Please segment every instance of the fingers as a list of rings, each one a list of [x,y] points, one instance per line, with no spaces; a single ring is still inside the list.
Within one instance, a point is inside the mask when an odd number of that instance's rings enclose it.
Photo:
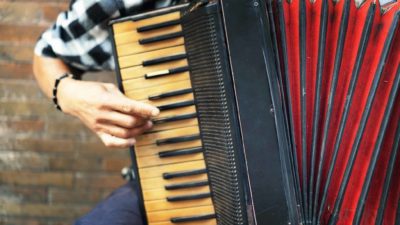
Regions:
[[[104,126],[102,130],[103,131],[100,131],[96,132],[104,144],[108,147],[116,147],[121,148],[133,146],[136,142],[136,140],[134,137],[142,133],[151,128],[152,124],[149,120],[146,124],[141,127],[132,129],[128,129],[112,126]]]
[[[105,146],[109,147],[122,148],[129,147],[135,144],[136,140],[134,138],[126,139],[116,137],[109,134],[108,133],[98,132],[97,134],[105,145]]]
[[[158,115],[159,113],[159,109],[151,105],[147,104],[127,98],[127,97],[122,94],[115,85],[111,84],[105,84],[106,89],[108,90],[113,97],[111,101],[108,101],[107,105],[111,108],[110,109],[116,110],[126,114],[132,114],[140,116],[146,118],[154,117]]]
[[[115,85],[96,82],[81,81],[75,83],[74,88],[65,88],[65,104],[70,106],[69,114],[78,117],[82,122],[99,136],[106,146],[113,147],[124,147],[133,145],[135,141],[134,137],[151,128],[152,124],[149,120],[152,116],[157,116],[159,112],[157,108],[150,105],[129,99],[122,94]]]
[[[120,97],[115,99],[117,100],[109,104],[113,109],[121,112],[127,114],[132,114],[140,116],[146,118],[154,117],[158,115],[160,111],[159,110],[159,109],[151,105],[130,99],[124,96],[120,96]]]
[[[152,127],[152,123],[148,120],[145,124],[139,127],[131,128],[118,127],[118,126],[106,124],[99,124],[96,128],[96,132],[106,133],[116,137],[126,139],[133,138],[141,134]]]
[[[112,124],[125,128],[131,128],[140,127],[144,125],[149,120],[143,118],[125,114],[113,111],[109,111],[109,112],[104,113],[101,115],[99,115],[96,122],[99,123],[103,123]]]

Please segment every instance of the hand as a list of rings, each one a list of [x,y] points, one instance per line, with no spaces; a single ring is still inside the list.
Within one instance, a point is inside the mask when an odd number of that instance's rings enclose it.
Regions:
[[[58,101],[60,106],[64,112],[79,118],[84,124],[97,134],[107,147],[127,147],[135,144],[135,137],[152,127],[151,117],[157,116],[160,112],[156,107],[130,99],[123,95],[114,84],[96,82],[80,81],[69,79],[65,79],[60,82],[57,94]]]

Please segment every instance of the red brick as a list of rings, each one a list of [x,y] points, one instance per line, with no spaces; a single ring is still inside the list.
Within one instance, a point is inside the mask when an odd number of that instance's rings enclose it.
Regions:
[[[100,155],[103,157],[122,157],[126,156],[129,157],[129,153],[127,148],[123,149],[119,149],[109,148],[105,147],[104,145],[98,137],[97,141],[79,142],[75,143],[80,156],[85,157],[97,157]]]
[[[96,189],[113,189],[118,187],[125,183],[125,182],[119,174],[115,174],[111,175],[107,174],[89,173],[80,173],[76,175],[75,182],[75,187],[77,188]]]
[[[25,170],[36,171],[43,171],[47,169],[49,167],[48,158],[46,155],[30,152],[24,152],[4,151],[0,151],[0,169],[3,170],[8,170],[21,171]]]
[[[10,128],[16,131],[28,131],[26,130],[33,131],[43,131],[44,125],[44,123],[45,122],[36,120],[37,121],[27,120],[24,120],[20,121],[13,121],[8,123]]]
[[[79,158],[57,157],[53,157],[49,159],[49,164],[50,170],[55,171],[92,171],[96,172],[101,170],[101,164],[99,159],[87,158],[79,157]]]
[[[0,216],[0,224],[3,225],[47,225],[49,224],[45,221],[40,221],[40,219],[30,218],[24,218],[8,216]]]
[[[33,79],[33,75],[32,64],[28,63],[20,63],[4,62],[0,62],[0,78],[17,79]],[[0,37],[1,39],[1,34]]]
[[[21,63],[29,63],[32,61],[33,55],[33,50],[34,46],[32,45],[18,45],[4,44],[0,44],[0,60]]]
[[[76,205],[72,207],[64,205],[55,205],[33,204],[21,204],[5,203],[0,206],[0,215],[10,215],[17,216],[24,215],[22,216],[41,217],[48,217],[71,218],[75,218],[80,216],[87,212],[91,208],[87,206],[82,206]]]
[[[120,150],[108,149],[102,144],[98,137],[82,125],[80,121],[55,110],[50,100],[42,94],[33,78],[32,65],[33,47],[40,34],[53,22],[60,11],[66,9],[71,0],[0,0],[0,143],[0,225],[66,225],[72,224],[73,220],[84,214],[95,203],[102,199],[114,188],[124,183],[119,174],[119,165],[125,162],[129,162],[129,155],[127,149]],[[91,73],[85,76],[85,80],[95,80],[109,82],[116,82],[114,73],[101,72],[103,73]]]
[[[18,2],[34,2],[40,4],[50,3],[53,4],[66,4],[68,5],[71,0],[18,0]],[[14,0],[6,0],[9,1],[16,1]]]
[[[80,137],[80,138],[84,137],[88,139],[92,139],[95,134],[87,128],[83,124],[80,120],[77,119],[72,117],[68,117],[68,119],[60,121],[55,121],[47,125],[47,129],[46,131],[50,134],[55,137]]]
[[[49,222],[45,225],[69,225],[74,224],[74,221],[69,221],[65,219],[61,221],[56,221],[52,222],[48,221]],[[72,219],[72,220],[76,220],[74,219],[76,218]]]
[[[61,4],[63,3],[55,5],[56,4],[47,4],[42,6],[43,16],[43,20],[50,22],[54,22],[56,19],[59,13],[63,11],[68,9],[68,4]]]
[[[11,43],[17,43],[34,44],[43,31],[47,28],[47,26],[43,26],[21,25],[16,25],[0,24],[0,29],[2,32],[0,36],[0,42]]]
[[[29,137],[13,137],[8,139],[0,137],[0,150],[26,151],[43,152],[50,153],[79,154],[80,157],[85,157],[94,158],[115,156],[117,157],[128,156],[128,151],[115,150],[106,148],[101,142],[94,142],[82,140],[70,139],[55,139],[51,138]]]
[[[64,2],[51,1],[43,2],[40,4],[34,1],[25,2],[21,1],[16,2],[5,1],[0,3],[0,13],[2,16],[1,21],[2,23],[15,24],[15,23],[22,24],[37,24],[41,22],[53,22],[58,14],[60,12],[68,8],[68,3]]]
[[[0,102],[0,115],[9,115],[30,116],[43,116],[41,117],[55,115],[54,107],[51,102],[44,103],[42,102],[30,102],[10,101],[2,101],[4,102]],[[53,112],[53,114],[50,113]]]
[[[32,151],[36,152],[57,153],[67,153],[72,154],[75,150],[74,142],[71,140],[64,140],[50,139],[38,138],[28,137],[26,138],[13,138],[10,140],[4,140],[0,139],[0,149],[10,149],[14,151]]]
[[[53,186],[68,187],[72,187],[73,183],[73,175],[69,173],[42,172],[29,172],[25,171],[21,172],[13,171],[0,171],[0,183],[4,184],[13,185],[22,185],[45,186]]]
[[[0,99],[14,100],[21,101],[40,101],[47,102],[50,101],[46,98],[44,96],[40,90],[36,82],[32,80],[23,80],[5,79],[1,79],[0,82]]]
[[[0,186],[0,202],[13,202],[18,203],[22,202],[31,203],[46,203],[47,201],[48,194],[47,187],[26,187],[10,186],[6,186],[2,185],[4,186]]]
[[[2,23],[14,24],[19,23],[31,23],[36,24],[40,22],[41,18],[41,14],[40,5],[38,4],[26,2],[25,3],[17,2],[10,2],[6,1],[4,2],[0,2],[0,15],[2,15],[1,20]]]
[[[50,188],[49,193],[50,204],[91,204],[99,202],[100,200],[105,198],[109,193],[109,191],[97,190],[82,190],[78,191],[74,190],[68,190],[62,189]]]
[[[44,129],[44,121],[38,120],[10,120],[6,122],[6,124],[7,128],[12,129],[12,130],[18,132],[25,131],[43,131]],[[1,127],[1,123],[0,121],[0,125]]]
[[[74,224],[74,221],[69,221],[69,222],[64,220],[62,221],[56,221],[48,223],[47,225],[69,225]],[[75,220],[75,219],[76,218],[72,219]]]
[[[17,216],[0,216],[0,224],[3,225],[69,225],[74,224],[74,222],[75,218],[51,218],[47,217],[37,218],[29,218]]]
[[[103,166],[104,170],[112,172],[120,172],[123,167],[129,166],[131,165],[131,161],[128,155],[124,158],[105,158],[103,161]]]

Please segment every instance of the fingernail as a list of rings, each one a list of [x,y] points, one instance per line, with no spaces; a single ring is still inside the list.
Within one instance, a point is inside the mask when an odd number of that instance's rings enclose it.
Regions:
[[[151,113],[151,114],[153,117],[159,115],[160,111],[158,108],[156,108],[152,110]]]
[[[152,121],[148,121],[146,125],[146,128],[152,128],[153,124],[153,122]]]
[[[130,139],[129,143],[132,147],[136,142],[136,139]]]

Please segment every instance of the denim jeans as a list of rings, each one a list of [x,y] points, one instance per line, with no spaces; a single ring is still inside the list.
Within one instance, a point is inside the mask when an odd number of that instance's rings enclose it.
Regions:
[[[127,183],[110,194],[106,199],[101,202],[93,209],[87,214],[82,217],[75,222],[75,225],[143,225],[141,218],[141,215],[138,204],[138,199],[135,191],[130,183]]]

